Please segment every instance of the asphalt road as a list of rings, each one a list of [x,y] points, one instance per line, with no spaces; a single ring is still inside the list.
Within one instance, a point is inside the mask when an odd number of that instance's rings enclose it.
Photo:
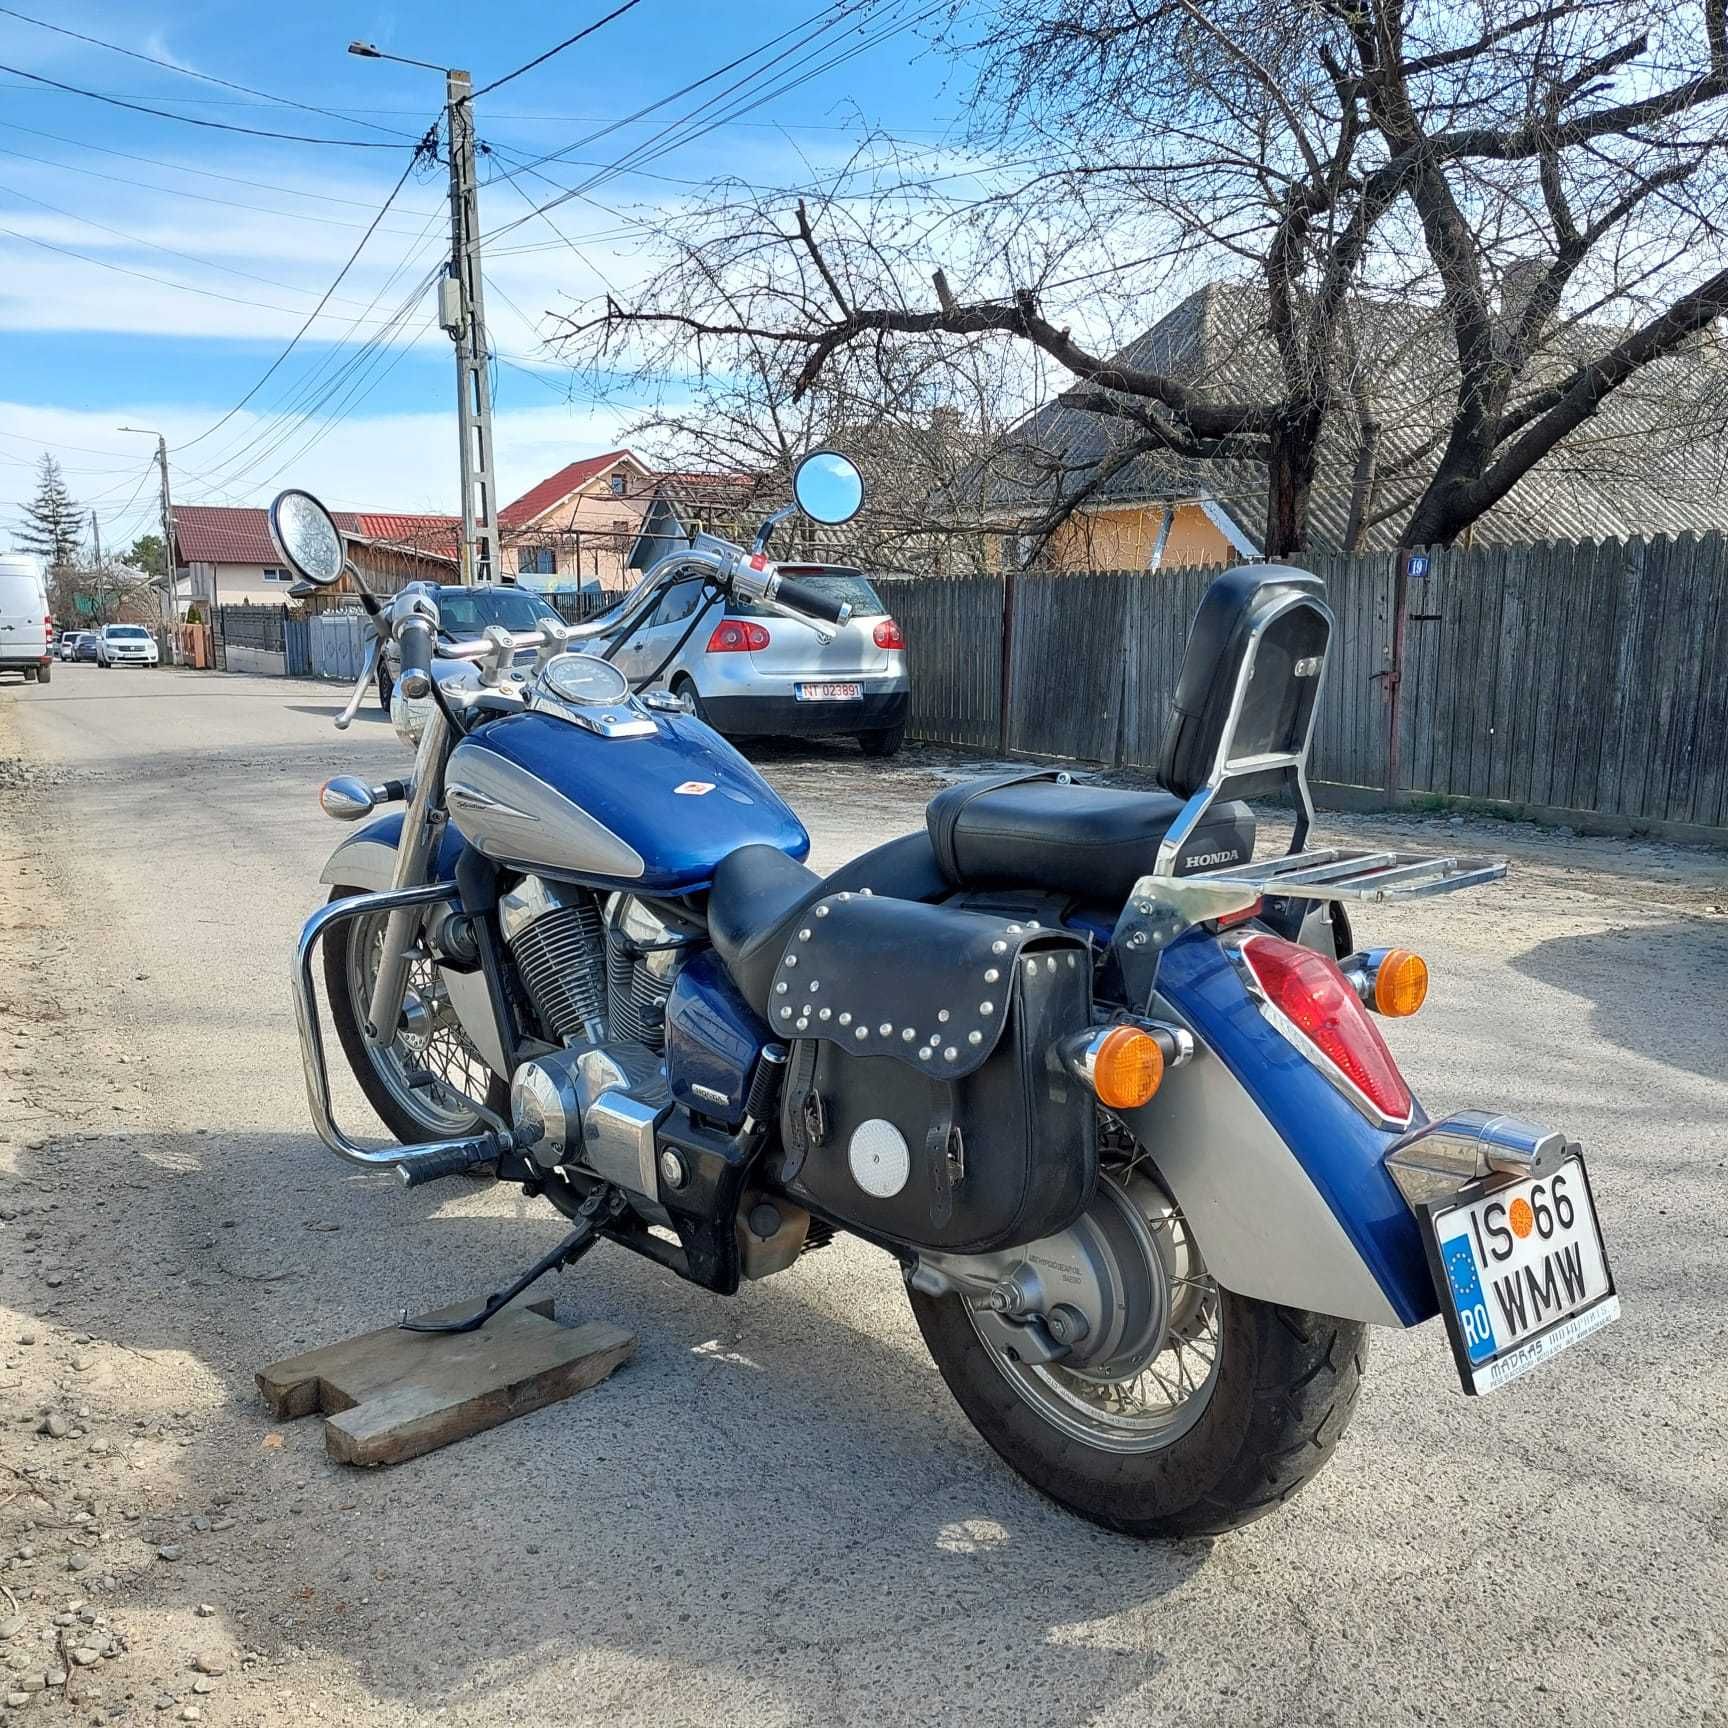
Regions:
[[[965,1425],[923,1352],[892,1265],[844,1243],[725,1303],[606,1248],[559,1286],[560,1312],[615,1320],[639,1332],[638,1357],[600,1389],[399,1469],[366,1475],[327,1464],[315,1421],[273,1428],[252,1390],[258,1364],[496,1284],[552,1243],[562,1222],[511,1190],[450,1183],[414,1193],[331,1160],[308,1131],[286,986],[290,950],[338,830],[318,813],[314,788],[332,771],[399,772],[402,752],[375,717],[336,735],[337,692],[316,684],[73,666],[47,687],[0,685],[0,1353],[0,1570],[22,1616],[5,1652],[51,1650],[50,1613],[85,1598],[121,1635],[122,1651],[71,1676],[75,1715],[230,1723],[592,1724],[1725,1722],[1728,1255],[1724,1248],[1728,864],[1714,854],[1561,838],[1493,823],[1331,823],[1416,844],[1510,847],[1519,863],[1508,885],[1376,917],[1364,934],[1419,947],[1435,975],[1429,1010],[1391,1039],[1431,1110],[1487,1102],[1561,1124],[1585,1142],[1626,1310],[1624,1322],[1489,1400],[1462,1397],[1438,1326],[1375,1337],[1363,1401],[1332,1466],[1288,1509],[1215,1544],[1145,1546],[1089,1529],[1024,1488]],[[884,766],[843,747],[765,749],[761,764],[809,820],[824,864],[913,825],[952,758],[916,753]],[[212,1652],[227,1672],[194,1695],[193,1655]],[[33,1432],[50,1406],[77,1424],[64,1441]]]

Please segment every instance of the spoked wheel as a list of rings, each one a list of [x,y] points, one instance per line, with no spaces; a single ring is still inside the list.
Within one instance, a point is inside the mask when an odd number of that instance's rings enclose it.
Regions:
[[[982,1293],[911,1294],[916,1319],[943,1377],[975,1428],[1011,1466],[1042,1492],[1094,1522],[1135,1536],[1175,1538],[1220,1533],[1262,1515],[1293,1495],[1328,1459],[1352,1412],[1365,1360],[1365,1327],[1240,1296],[1221,1288],[1206,1270],[1202,1248],[1179,1209],[1143,1163],[1103,1175],[1093,1207],[1060,1242],[1093,1269],[1104,1303],[1069,1359],[1043,1362],[1023,1358]]]
[[[482,1125],[476,1101],[501,1117],[508,1117],[509,1089],[505,1080],[493,1072],[463,1030],[432,960],[421,950],[411,956],[402,1020],[396,1039],[387,1045],[370,1045],[362,1031],[381,955],[387,914],[349,920],[327,936],[324,945],[325,980],[332,1018],[350,1067],[370,1103],[388,1129],[404,1144],[469,1134]],[[365,890],[339,885],[330,898],[339,899]]]

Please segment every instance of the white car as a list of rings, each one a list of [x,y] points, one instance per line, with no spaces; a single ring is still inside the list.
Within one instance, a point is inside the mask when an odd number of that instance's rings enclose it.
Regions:
[[[103,627],[97,638],[97,664],[105,669],[118,665],[157,666],[160,654],[153,636],[142,626],[127,624],[111,624]]]
[[[867,756],[891,756],[900,749],[906,729],[910,687],[904,634],[863,572],[855,567],[781,563],[778,572],[852,607],[852,618],[842,627],[787,617],[764,604],[715,596],[705,578],[693,578],[669,586],[651,615],[612,643],[611,659],[632,681],[680,695],[698,716],[727,737],[853,734]]]

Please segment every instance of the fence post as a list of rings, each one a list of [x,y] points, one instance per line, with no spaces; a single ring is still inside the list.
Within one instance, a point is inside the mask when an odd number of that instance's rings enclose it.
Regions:
[[[999,735],[1000,754],[1007,755],[1010,749],[1012,697],[1013,693],[1013,637],[1016,596],[1017,572],[1010,558],[1004,570],[1002,609],[1001,653],[999,679],[1000,712]]]
[[[1384,679],[1387,727],[1384,788],[1389,798],[1395,798],[1401,777],[1401,749],[1402,675],[1405,655],[1407,599],[1408,595],[1410,550],[1401,546],[1396,551],[1392,603],[1390,663]]]

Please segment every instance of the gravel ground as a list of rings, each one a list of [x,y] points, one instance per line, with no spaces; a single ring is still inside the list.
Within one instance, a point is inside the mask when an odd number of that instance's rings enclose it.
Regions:
[[[606,1249],[558,1288],[561,1312],[634,1327],[638,1357],[599,1389],[402,1468],[368,1475],[326,1463],[316,1422],[272,1426],[251,1384],[258,1364],[493,1285],[551,1244],[562,1223],[512,1190],[452,1183],[413,1193],[330,1160],[307,1129],[288,999],[287,957],[335,834],[312,794],[332,771],[399,772],[400,750],[376,718],[335,735],[336,692],[319,684],[66,666],[51,687],[0,684],[0,1648],[0,1719],[463,1724],[1221,1723],[1724,1722],[1728,1256],[1722,1230],[1728,972],[1728,858],[1655,844],[1601,842],[1480,820],[1325,819],[1325,835],[1511,853],[1508,884],[1375,916],[1365,936],[1418,946],[1434,969],[1431,1008],[1392,1039],[1430,1109],[1489,1102],[1562,1124],[1585,1141],[1627,1312],[1623,1323],[1490,1400],[1464,1400],[1437,1327],[1377,1336],[1362,1404],[1332,1466],[1288,1509],[1216,1544],[1143,1546],[1091,1530],[1036,1498],[970,1433],[923,1354],[891,1265],[844,1243],[725,1303]],[[822,865],[914,825],[935,786],[980,764],[937,751],[878,765],[839,747],[764,747],[759,761],[808,819]]]

